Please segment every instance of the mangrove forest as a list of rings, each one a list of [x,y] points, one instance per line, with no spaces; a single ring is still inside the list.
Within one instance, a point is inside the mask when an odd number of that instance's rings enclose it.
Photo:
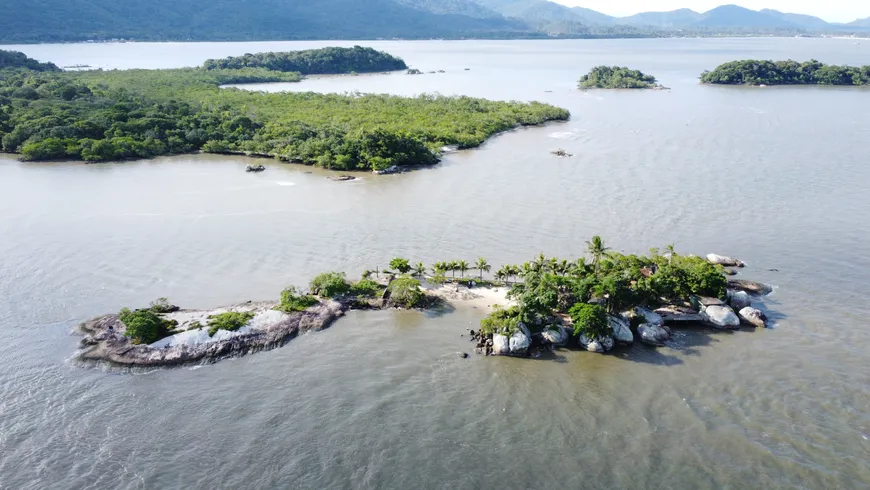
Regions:
[[[55,71],[53,65],[42,65],[19,54],[4,52],[0,61],[0,131],[1,151],[20,154],[24,161],[59,160],[109,161],[202,151],[206,152],[266,156],[285,161],[343,170],[378,170],[438,163],[441,148],[450,144],[464,149],[478,146],[494,134],[517,127],[567,119],[571,115],[566,110],[540,103],[498,102],[475,98],[432,95],[405,97],[384,95],[292,93],[266,93],[225,86],[235,84],[301,81],[300,71],[275,71],[266,56],[252,66],[138,70]],[[291,56],[280,53],[276,59],[306,60],[308,69],[325,70],[332,63],[340,71],[365,71],[371,67],[368,61],[356,66],[353,60],[370,60],[363,48],[329,48]],[[376,63],[396,62],[379,54]]]
[[[627,67],[612,66],[605,66],[601,65],[593,68],[588,74],[584,75],[579,81],[579,88],[584,89],[645,89],[660,88],[655,77]]]

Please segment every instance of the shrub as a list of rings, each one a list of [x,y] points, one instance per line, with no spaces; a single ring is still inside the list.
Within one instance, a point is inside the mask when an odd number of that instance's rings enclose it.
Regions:
[[[420,288],[420,281],[409,277],[403,277],[392,281],[389,286],[390,297],[390,301],[392,305],[408,308],[414,308],[420,305],[424,296]]]
[[[318,303],[317,299],[309,295],[301,295],[294,286],[290,286],[282,291],[280,304],[273,309],[286,313],[290,313],[302,311]]]
[[[209,316],[208,324],[209,330],[208,332],[211,337],[219,330],[236,331],[244,326],[255,316],[253,312],[226,312],[219,314]]]
[[[329,298],[333,298],[350,292],[351,287],[343,273],[335,272],[323,273],[317,276],[311,281],[310,288],[313,294]]]
[[[172,313],[170,312],[178,311],[178,307],[169,303],[168,298],[162,297],[154,301],[149,304],[149,309],[155,313]]]
[[[510,335],[519,329],[519,324],[522,315],[519,307],[515,306],[506,309],[496,305],[492,313],[480,322],[480,329],[481,333],[486,335],[491,334],[495,334]]]
[[[411,269],[411,267],[408,259],[399,258],[395,258],[391,260],[389,265],[391,269],[398,271],[401,274],[407,274]]]
[[[377,296],[380,293],[382,286],[373,280],[367,279],[362,279],[351,287],[351,294],[355,296],[369,298]]]
[[[129,337],[134,344],[149,344],[161,339],[169,335],[171,329],[176,323],[165,320],[161,318],[152,310],[146,309],[132,311],[128,308],[123,308],[119,314],[120,319],[126,327],[125,332],[125,336]]]
[[[569,314],[574,323],[574,332],[576,336],[583,335],[590,339],[597,339],[609,335],[610,331],[605,310],[603,306],[583,303],[577,303],[569,310]]]

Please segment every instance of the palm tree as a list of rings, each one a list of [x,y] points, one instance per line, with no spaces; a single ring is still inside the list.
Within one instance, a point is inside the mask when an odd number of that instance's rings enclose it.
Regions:
[[[451,271],[452,275],[452,278],[455,279],[455,273],[458,267],[458,265],[457,261],[452,261],[445,264],[446,265],[446,269]]]
[[[587,248],[587,252],[593,257],[593,264],[596,274],[599,270],[600,260],[602,256],[606,255],[606,254],[611,248],[605,247],[601,237],[596,235],[591,240],[586,242]]]
[[[673,243],[668,245],[667,245],[665,249],[666,249],[668,256],[668,261],[669,265],[672,265],[673,258],[677,255],[675,251],[675,244]]]
[[[509,273],[510,277],[514,277],[519,275],[521,272],[521,268],[516,265],[507,266],[509,267]]]
[[[494,277],[496,281],[503,281],[506,279],[506,275],[503,267],[495,272]]]
[[[484,272],[491,272],[491,266],[485,258],[481,257],[476,260],[475,268],[479,271],[480,275],[480,280],[483,281],[482,277]]]
[[[461,274],[461,278],[464,278],[464,273],[470,269],[468,262],[464,260],[460,260],[460,261],[455,262],[455,267],[459,270]]]
[[[426,272],[426,268],[423,262],[419,262],[414,268],[414,275],[418,277],[422,277],[424,276]]]
[[[506,284],[509,284],[510,274],[510,267],[507,265],[503,265],[496,273],[496,278],[499,279],[504,280]]]

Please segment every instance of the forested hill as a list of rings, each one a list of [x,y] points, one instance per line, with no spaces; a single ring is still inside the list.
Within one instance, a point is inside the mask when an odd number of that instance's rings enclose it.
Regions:
[[[121,38],[143,40],[236,40],[351,39],[522,36],[531,34],[525,23],[496,15],[484,18],[456,13],[438,13],[406,5],[393,0],[126,0],[27,0],[0,0],[0,43],[102,40]]]
[[[207,60],[203,66],[206,70],[227,69],[262,68],[273,71],[288,72],[295,72],[305,75],[322,74],[363,73],[403,70],[408,68],[404,61],[387,53],[364,47],[356,46],[352,48],[342,48],[330,47],[322,49],[279,53],[273,52],[254,54],[246,54],[241,56]]]

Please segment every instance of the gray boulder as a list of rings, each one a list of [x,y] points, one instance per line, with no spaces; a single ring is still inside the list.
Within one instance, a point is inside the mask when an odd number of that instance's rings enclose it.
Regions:
[[[509,339],[506,335],[496,334],[493,337],[493,349],[492,351],[494,355],[510,355],[510,346]]]
[[[641,318],[645,324],[646,323],[656,325],[664,325],[664,320],[661,315],[646,307],[639,306],[622,314],[630,320],[637,317]]]
[[[739,311],[743,309],[752,305],[752,301],[750,295],[744,291],[728,290],[728,303],[735,311]]]
[[[729,307],[725,306],[710,306],[705,309],[703,314],[706,318],[706,323],[718,329],[737,329],[740,325],[740,320],[736,313]]]
[[[541,335],[543,339],[551,344],[560,346],[568,343],[570,337],[570,333],[566,327],[558,325],[553,325],[544,329]]]
[[[670,340],[671,336],[671,332],[669,328],[664,326],[647,323],[638,326],[638,335],[641,342],[655,346],[663,346],[666,341]]]
[[[612,337],[608,336],[592,340],[584,335],[580,335],[578,338],[578,342],[580,346],[591,352],[603,353],[611,350],[614,345],[614,341]]]
[[[613,333],[613,338],[617,343],[624,344],[632,344],[634,341],[634,337],[631,331],[628,321],[619,316],[613,315],[608,315],[608,323]]]
[[[755,308],[749,307],[743,307],[738,314],[739,318],[746,324],[761,328],[765,328],[767,324],[767,319],[765,314],[761,311]]]
[[[711,253],[706,256],[706,258],[710,263],[720,265],[727,267],[744,267],[745,265],[743,261],[731,257],[714,254]]]
[[[769,294],[773,291],[772,287],[766,284],[748,280],[736,279],[729,279],[727,285],[729,289],[732,289],[746,292],[751,295],[762,296]]]
[[[509,349],[511,355],[524,355],[528,353],[528,350],[531,344],[531,338],[521,331],[518,331],[511,335],[509,339]]]

